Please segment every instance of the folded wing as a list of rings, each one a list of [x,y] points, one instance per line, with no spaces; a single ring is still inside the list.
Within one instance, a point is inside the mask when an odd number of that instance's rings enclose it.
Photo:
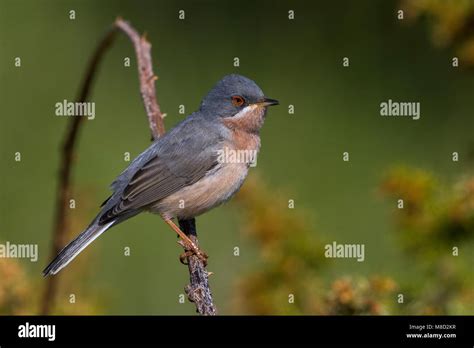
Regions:
[[[179,127],[179,135],[173,130],[146,151],[155,151],[145,159],[144,163],[131,175],[125,171],[122,175],[129,174],[130,178],[125,185],[119,184],[125,180],[119,177],[114,184],[117,190],[111,198],[114,202],[113,206],[106,205],[107,210],[103,213],[100,219],[101,225],[133,211],[142,210],[160,200],[178,191],[185,186],[191,185],[201,179],[209,171],[217,165],[217,149],[221,140],[220,136],[211,132],[204,132],[201,126],[192,122],[188,122]]]

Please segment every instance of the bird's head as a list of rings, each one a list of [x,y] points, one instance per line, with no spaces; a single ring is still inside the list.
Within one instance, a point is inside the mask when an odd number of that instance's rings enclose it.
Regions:
[[[267,107],[280,104],[277,100],[271,99],[266,97],[261,89],[255,82],[250,79],[240,75],[234,74],[226,76],[217,83],[206,96],[201,103],[200,110],[207,117],[220,119],[226,123],[238,123],[247,128],[259,128],[257,130],[262,126]]]

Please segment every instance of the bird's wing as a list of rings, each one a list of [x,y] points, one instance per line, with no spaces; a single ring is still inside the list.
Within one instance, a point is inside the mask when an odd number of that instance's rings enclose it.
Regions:
[[[221,140],[219,134],[206,131],[202,126],[193,122],[187,122],[178,128],[178,132],[174,129],[167,134],[150,149],[155,151],[152,155],[148,154],[145,162],[133,174],[126,185],[114,184],[117,189],[113,196],[115,203],[111,208],[109,204],[105,205],[107,209],[102,215],[100,221],[104,223],[131,211],[140,210],[178,191],[182,188],[198,181],[211,169],[218,164],[216,147]],[[123,179],[119,178],[115,181],[120,183]],[[121,175],[127,175],[126,171]]]

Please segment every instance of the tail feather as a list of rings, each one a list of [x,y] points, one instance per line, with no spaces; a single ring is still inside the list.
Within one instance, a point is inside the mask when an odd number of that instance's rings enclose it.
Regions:
[[[59,253],[55,258],[43,271],[43,276],[52,275],[57,273],[66,266],[85,248],[103,233],[113,225],[115,221],[112,221],[104,225],[100,225],[96,222],[93,223],[84,231],[59,252]]]

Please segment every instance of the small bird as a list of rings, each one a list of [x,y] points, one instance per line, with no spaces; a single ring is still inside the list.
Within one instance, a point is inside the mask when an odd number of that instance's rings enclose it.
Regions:
[[[59,252],[55,258],[43,271],[44,276],[56,274],[67,265],[87,246],[108,229],[142,212],[149,212],[157,214],[178,234],[186,251],[186,257],[193,253],[205,262],[207,255],[174,223],[172,219],[188,220],[204,213],[230,199],[240,188],[246,178],[253,156],[237,156],[242,153],[256,154],[260,148],[260,139],[259,132],[264,122],[268,106],[280,104],[277,100],[266,98],[261,89],[255,82],[241,75],[232,74],[226,76],[215,85],[201,102],[199,109],[155,141],[130,164],[111,184],[112,195],[102,204],[100,212],[85,230]],[[238,154],[233,156],[223,156],[223,154]]]

